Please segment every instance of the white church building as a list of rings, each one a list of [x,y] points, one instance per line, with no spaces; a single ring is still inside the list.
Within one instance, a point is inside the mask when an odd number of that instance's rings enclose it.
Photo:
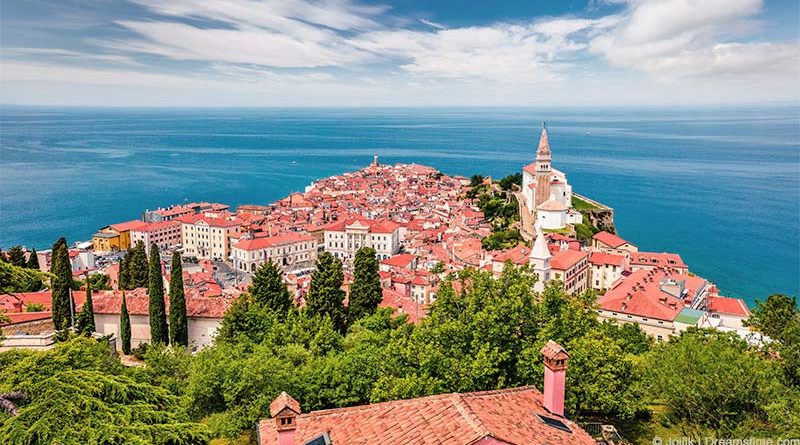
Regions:
[[[546,128],[544,122],[535,162],[523,167],[523,175],[522,190],[527,207],[535,216],[535,220],[542,229],[562,229],[568,224],[579,224],[582,220],[582,214],[572,208],[572,188],[568,183],[565,173],[553,168],[551,164],[551,152]]]

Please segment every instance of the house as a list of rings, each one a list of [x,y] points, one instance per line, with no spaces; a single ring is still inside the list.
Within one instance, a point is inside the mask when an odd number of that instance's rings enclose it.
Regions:
[[[601,231],[592,236],[591,250],[621,255],[625,255],[638,251],[638,247],[616,235],[605,231]]]
[[[246,237],[241,239],[233,245],[231,249],[234,267],[238,270],[251,273],[255,272],[260,265],[267,261],[272,260],[276,264],[286,273],[313,268],[317,258],[317,240],[309,234],[289,231],[276,236],[260,237]]]
[[[139,240],[148,248],[154,243],[157,245],[160,251],[165,251],[181,244],[181,222],[173,220],[166,220],[166,221],[146,223],[144,226],[131,230],[131,241],[134,246]]]
[[[636,323],[648,334],[660,341],[666,340],[669,336],[680,332],[689,326],[696,326],[702,318],[702,313],[696,308],[702,305],[710,287],[706,281],[698,277],[689,277],[669,269],[639,269],[618,282],[602,296],[598,298],[598,318],[613,320],[624,323]]]
[[[119,334],[120,312],[123,292],[126,297],[126,302],[131,324],[131,346],[135,348],[143,343],[151,343],[150,328],[148,312],[149,304],[146,288],[139,288],[129,291],[93,291],[93,307],[95,315],[96,332],[106,335],[113,334],[117,339],[117,348],[121,349]],[[187,296],[186,302],[189,337],[189,345],[193,348],[198,349],[211,344],[221,324],[224,313],[232,303],[232,299],[221,297],[201,298]],[[84,293],[75,291],[76,300],[80,296],[85,297]],[[165,303],[169,314],[169,303],[167,298]]]
[[[630,254],[630,266],[632,271],[643,270],[651,270],[657,268],[668,268],[676,271],[681,274],[687,274],[688,270],[688,266],[683,261],[679,254],[667,253],[642,252],[634,252]]]
[[[324,249],[346,263],[352,262],[357,250],[362,247],[372,247],[376,252],[376,257],[381,261],[394,255],[399,251],[401,239],[400,234],[400,224],[389,220],[373,220],[357,217],[341,219],[324,227]]]
[[[211,259],[221,261],[228,260],[231,252],[231,238],[238,239],[241,234],[241,228],[243,221],[230,215],[222,216],[207,216],[203,214],[191,214],[177,219],[182,224],[181,231],[181,241],[185,255],[192,256],[203,259]]]
[[[704,308],[708,314],[707,324],[717,328],[732,328],[730,329],[749,331],[743,322],[749,318],[751,313],[745,302],[741,299],[718,296],[708,296],[705,300]]]
[[[552,279],[558,280],[562,281],[565,291],[571,294],[576,294],[584,292],[588,288],[590,271],[589,268],[589,252],[572,250],[557,251],[552,257],[550,261],[551,275]]]
[[[621,278],[624,272],[628,271],[630,267],[628,256],[599,251],[591,252],[589,257],[590,271],[590,287],[601,292],[612,287],[615,282]]]
[[[141,228],[147,224],[144,221],[136,220],[110,225],[102,228],[98,232],[93,235],[92,240],[93,250],[99,252],[115,252],[127,250],[132,246],[130,232],[132,230]]]
[[[409,253],[404,253],[402,254],[395,255],[381,261],[379,267],[381,271],[388,271],[394,268],[413,270],[417,268],[417,256]]]
[[[593,445],[597,442],[578,425],[564,416],[564,400],[568,355],[564,349],[550,340],[542,350],[545,365],[544,394],[532,386],[468,393],[454,393],[343,408],[315,411],[303,413],[299,402],[283,391],[270,405],[271,418],[260,420],[257,430],[258,445],[306,445],[365,444],[399,445],[416,444],[439,445],[526,445],[537,444],[560,445]]]

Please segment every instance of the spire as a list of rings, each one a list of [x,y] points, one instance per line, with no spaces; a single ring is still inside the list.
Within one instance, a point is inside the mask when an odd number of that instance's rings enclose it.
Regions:
[[[539,222],[537,221],[534,226],[536,233],[536,237],[531,251],[530,258],[542,260],[549,259],[551,255],[547,246],[547,243]]]
[[[543,160],[550,161],[550,149],[546,126],[545,122],[542,122],[542,130],[539,143],[537,155],[537,161],[541,161]]]

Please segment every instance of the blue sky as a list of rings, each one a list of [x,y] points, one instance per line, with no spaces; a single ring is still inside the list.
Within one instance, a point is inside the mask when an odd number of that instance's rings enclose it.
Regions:
[[[800,52],[797,0],[602,0],[580,1],[508,0],[481,1],[459,0],[99,0],[0,0],[0,102],[15,104],[150,106],[574,106],[707,105],[799,100]]]

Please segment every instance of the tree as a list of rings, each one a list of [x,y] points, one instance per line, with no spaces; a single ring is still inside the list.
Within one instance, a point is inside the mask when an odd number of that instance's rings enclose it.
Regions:
[[[379,264],[377,259],[375,250],[370,247],[361,247],[356,253],[354,261],[354,280],[351,286],[349,298],[348,314],[349,318],[348,322],[351,324],[363,317],[374,313],[378,306],[382,300],[382,290],[380,282],[379,269]]]
[[[86,282],[90,285],[92,289],[97,290],[111,290],[110,279],[108,275],[98,273],[87,276]]]
[[[54,278],[51,274],[31,269],[14,266],[10,263],[6,262],[0,262],[0,292],[27,292],[41,287],[41,283],[45,280]]]
[[[148,260],[146,252],[146,247],[142,241],[138,241],[134,247],[128,267],[131,287],[134,288],[149,287],[149,277]]]
[[[20,267],[26,267],[26,261],[24,253],[21,246],[17,245],[10,248],[7,253],[9,262],[13,265]]]
[[[518,172],[507,176],[503,178],[499,181],[500,188],[506,191],[511,191],[515,185],[521,187],[522,183],[522,174]]]
[[[130,271],[130,266],[132,259],[133,251],[129,250],[125,254],[120,261],[119,265],[118,284],[118,289],[123,290],[133,290],[132,281]]]
[[[169,287],[170,312],[169,317],[169,331],[171,344],[184,346],[188,346],[188,330],[187,313],[185,296],[182,273],[182,265],[181,254],[177,251],[173,253],[171,267],[171,277]]]
[[[767,405],[780,397],[785,390],[781,388],[775,363],[763,358],[748,348],[748,344],[733,333],[725,333],[713,330],[690,329],[668,343],[659,345],[648,355],[644,368],[652,397],[662,402],[670,411],[676,422],[686,436],[697,439],[710,435],[714,437],[746,437],[750,432],[741,430],[741,426],[764,422],[767,417],[765,410]]]
[[[293,305],[291,296],[283,280],[283,274],[279,267],[270,259],[259,267],[253,277],[252,282],[248,290],[256,302],[281,314],[285,314]]]
[[[149,264],[149,283],[148,287],[149,307],[149,316],[151,336],[152,343],[159,343],[168,344],[169,340],[169,335],[166,314],[162,270],[159,250],[157,245],[154,242],[151,246]]]
[[[8,262],[8,259],[5,253],[0,249],[0,262]]]
[[[62,237],[54,246],[51,271],[55,277],[51,280],[52,296],[52,317],[55,329],[58,331],[64,331],[74,325],[74,302],[71,295],[72,277],[72,270],[66,243],[66,241],[62,242]]]
[[[315,269],[312,275],[306,300],[306,309],[311,315],[328,316],[339,332],[344,332],[346,328],[346,309],[343,304],[345,293],[341,288],[344,280],[341,262],[329,252],[323,252],[318,258]]]
[[[129,313],[128,313],[125,293],[123,291],[122,296],[122,300],[120,312],[120,333],[121,349],[126,356],[131,354],[131,329]]]
[[[96,330],[93,308],[92,293],[92,289],[88,279],[87,279],[85,292],[86,294],[86,298],[80,314],[78,315],[77,326],[77,331],[87,336],[91,336]]]
[[[756,300],[756,306],[752,311],[750,318],[746,322],[746,324],[753,327],[773,339],[780,340],[784,331],[790,324],[800,322],[800,313],[798,310],[796,297],[791,297],[781,294],[774,294],[767,297],[766,301]]]
[[[170,394],[166,390],[147,383],[136,382],[129,377],[92,370],[64,370],[51,377],[36,381],[29,389],[29,402],[19,407],[18,413],[13,422],[7,422],[0,427],[0,437],[5,445],[19,445],[37,443],[57,443],[67,445],[94,443],[122,443],[138,445],[151,444],[206,444],[208,439],[205,427],[201,424],[191,422],[181,406],[179,398]]]
[[[26,263],[26,267],[30,269],[40,269],[37,252],[36,252],[35,248],[33,248],[30,253],[28,259]]]

